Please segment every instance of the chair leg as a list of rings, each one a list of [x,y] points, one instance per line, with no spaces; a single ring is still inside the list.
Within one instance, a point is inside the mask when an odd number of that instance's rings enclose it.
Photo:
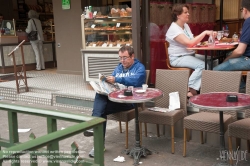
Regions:
[[[201,144],[204,144],[203,137],[203,131],[200,131],[200,138]]]
[[[174,138],[174,125],[172,125],[171,128],[171,135],[172,149],[172,154],[176,153],[175,152]]]
[[[250,140],[247,140],[247,145],[248,153],[250,153]]]
[[[125,146],[127,150],[128,148],[128,122],[126,122],[126,143]]]
[[[229,149],[229,154],[232,155],[233,154],[232,145],[232,137],[230,136],[228,137]],[[233,164],[232,156],[229,156],[230,164],[230,165],[234,165]]]
[[[119,121],[119,128],[121,134],[122,132],[122,130],[121,121]]]
[[[190,140],[190,130],[186,129],[186,141],[189,142]]]
[[[145,133],[145,137],[147,137],[147,123],[144,123]]]
[[[157,137],[160,137],[159,126],[159,124],[156,124],[157,130]]]
[[[187,130],[188,129],[184,128],[184,134],[183,147],[183,157],[186,157],[186,146],[187,134]]]
[[[236,138],[236,150],[237,148],[241,149],[241,139],[240,138]]]

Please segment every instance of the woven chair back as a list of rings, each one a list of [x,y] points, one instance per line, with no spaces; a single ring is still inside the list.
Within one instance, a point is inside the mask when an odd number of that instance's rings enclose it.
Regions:
[[[180,106],[184,111],[184,116],[186,116],[187,112],[187,97],[188,85],[189,71],[187,70],[171,70],[161,69],[157,69],[156,72],[156,82],[155,87],[163,91],[164,95],[163,97],[157,100],[156,99],[155,106],[157,107],[161,107],[168,108],[169,106],[169,93],[174,92],[179,92],[180,102]]]
[[[239,92],[240,83],[241,77],[241,71],[231,71],[233,72],[227,71],[217,71],[203,70],[202,72],[201,91],[200,90],[201,93],[218,92]],[[226,114],[230,114],[232,117],[234,122],[235,121],[237,120],[237,112],[235,111],[227,111],[223,112]],[[204,110],[199,110],[201,111],[218,113],[218,111]]]

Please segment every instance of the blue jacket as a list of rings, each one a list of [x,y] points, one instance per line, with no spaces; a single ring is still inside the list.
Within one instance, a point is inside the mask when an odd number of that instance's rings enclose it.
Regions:
[[[112,74],[115,78],[115,82],[122,84],[126,86],[142,87],[142,84],[144,84],[146,79],[146,73],[145,68],[143,64],[138,61],[140,60],[134,59],[134,64],[126,71],[125,72],[121,63],[119,63],[119,64],[115,69]]]

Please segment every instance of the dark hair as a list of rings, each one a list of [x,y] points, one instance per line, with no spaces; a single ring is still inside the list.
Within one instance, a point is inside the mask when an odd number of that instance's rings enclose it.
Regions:
[[[0,12],[0,16],[3,16],[2,12],[1,14]]]
[[[189,8],[186,4],[182,4],[178,3],[176,4],[174,4],[172,8],[172,21],[175,22],[177,21],[177,16],[181,14],[182,14],[183,10],[183,7],[186,7],[188,10]]]
[[[250,11],[250,1],[248,0],[242,0],[241,6],[245,8],[249,11]]]
[[[125,53],[123,52],[128,51],[128,53],[131,57],[134,53],[134,49],[130,46],[124,45],[126,46],[122,46],[119,50],[118,52],[120,52]]]

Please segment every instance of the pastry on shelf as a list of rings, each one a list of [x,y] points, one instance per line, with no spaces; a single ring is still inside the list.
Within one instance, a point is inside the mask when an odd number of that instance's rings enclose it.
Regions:
[[[115,27],[108,27],[107,30],[114,30],[118,29],[114,26]]]
[[[120,9],[118,9],[112,8],[111,11],[111,16],[114,17],[120,17]]]
[[[121,39],[123,40],[119,40],[117,41],[117,45],[120,44],[118,45],[122,46],[126,45],[125,39]]]
[[[98,13],[97,11],[97,15],[96,13],[95,18],[107,18],[109,16],[105,15],[101,15],[103,14],[99,11]]]
[[[127,16],[132,16],[132,8],[128,7],[126,8],[127,14]]]
[[[109,45],[105,42],[100,46],[103,47],[107,47]]]
[[[127,30],[131,30],[133,28],[130,26],[125,26],[126,31]]]
[[[87,42],[86,45],[89,46],[93,46],[93,42]]]
[[[132,39],[129,39],[129,41],[127,41],[127,44],[131,45],[130,46],[134,43],[132,43]]]
[[[98,41],[96,44],[96,46],[102,46],[104,42],[102,41]]]
[[[123,8],[122,8],[120,12],[120,17],[127,17],[128,15],[127,11]]]

